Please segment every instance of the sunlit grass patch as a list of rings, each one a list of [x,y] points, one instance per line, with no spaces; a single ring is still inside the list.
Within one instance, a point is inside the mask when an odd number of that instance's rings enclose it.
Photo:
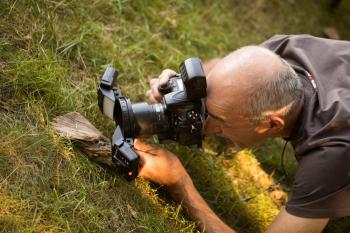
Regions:
[[[185,165],[194,179],[194,183],[212,208],[230,225],[241,232],[261,232],[266,229],[281,207],[280,202],[282,200],[277,200],[271,196],[271,193],[277,189],[274,179],[271,177],[261,168],[259,163],[249,151],[242,151],[238,153],[230,152],[225,155],[218,155],[209,149],[204,151],[204,153],[200,152],[194,153],[188,150],[178,149],[176,152],[181,155]]]

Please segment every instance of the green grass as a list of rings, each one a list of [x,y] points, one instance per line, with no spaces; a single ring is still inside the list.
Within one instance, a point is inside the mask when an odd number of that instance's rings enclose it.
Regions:
[[[49,122],[56,116],[72,111],[79,111],[108,136],[113,132],[113,122],[106,120],[97,107],[96,94],[96,85],[105,67],[110,64],[118,68],[120,73],[118,84],[133,101],[143,101],[148,87],[147,77],[156,77],[165,67],[176,69],[183,59],[192,56],[198,56],[203,60],[224,55],[241,46],[260,43],[275,34],[291,34],[308,33],[321,37],[324,26],[335,26],[343,39],[350,40],[349,17],[350,4],[344,0],[333,14],[327,10],[328,1],[296,0],[285,1],[269,0],[240,1],[234,0],[202,1],[169,0],[165,1],[89,0],[63,0],[59,1],[40,0],[0,1],[0,213],[0,232],[196,232],[195,223],[187,219],[180,206],[172,202],[162,190],[140,179],[128,184],[113,172],[90,161],[70,143],[58,137],[49,126]],[[179,154],[200,192],[217,213],[231,226],[241,232],[262,232],[274,218],[283,201],[277,201],[271,198],[272,193],[282,187],[287,191],[296,166],[289,148],[287,152],[286,165],[288,175],[286,179],[279,165],[283,146],[281,141],[272,141],[255,150],[236,154],[231,151],[225,151],[225,144],[216,139],[207,139],[203,152],[174,145],[166,146]],[[325,232],[345,232],[348,227],[348,219],[333,221]],[[282,186],[276,185],[277,181],[282,181]]]

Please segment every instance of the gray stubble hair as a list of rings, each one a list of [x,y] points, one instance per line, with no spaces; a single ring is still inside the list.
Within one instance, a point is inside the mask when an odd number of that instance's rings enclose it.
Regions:
[[[275,77],[268,79],[254,88],[254,91],[248,96],[244,104],[246,105],[244,114],[251,120],[255,123],[258,123],[266,117],[263,113],[280,109],[288,105],[292,104],[284,115],[287,117],[297,108],[299,103],[302,98],[302,92],[303,94],[301,79],[300,81],[298,74],[294,70],[284,59],[280,58],[283,64],[280,70],[275,73]]]

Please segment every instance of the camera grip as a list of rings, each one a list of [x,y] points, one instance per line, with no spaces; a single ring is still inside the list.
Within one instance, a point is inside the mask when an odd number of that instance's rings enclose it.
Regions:
[[[138,174],[138,170],[140,159],[136,152],[133,149],[133,138],[124,138],[121,130],[118,125],[112,137],[112,161],[116,166],[117,170],[126,180],[130,181],[136,178]]]

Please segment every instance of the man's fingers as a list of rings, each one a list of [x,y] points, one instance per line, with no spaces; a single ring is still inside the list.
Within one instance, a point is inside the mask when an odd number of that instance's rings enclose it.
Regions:
[[[143,148],[148,149],[152,148],[152,146],[148,144],[143,142],[140,138],[135,138],[134,145],[135,149],[137,149],[142,150]]]
[[[154,93],[155,91],[155,90],[154,86],[157,86],[155,85],[153,85],[152,87],[151,85],[151,89],[146,92],[146,95],[150,102],[155,103],[160,102],[160,101],[162,97],[160,93],[159,93],[157,89],[156,92],[158,93]]]
[[[154,97],[151,90],[149,90],[146,92],[146,96],[151,103],[157,103],[158,102]]]
[[[158,83],[158,79],[153,78],[149,80],[149,82],[150,86],[155,85],[153,84]]]
[[[157,101],[155,102],[159,102],[161,100],[162,96],[158,89],[159,85],[152,85],[151,88],[151,93],[152,97]]]
[[[162,97],[161,93],[159,93],[158,88],[160,86],[159,83],[159,79],[150,79],[149,82],[151,88],[146,94],[148,97],[150,101],[155,103],[160,101]]]
[[[151,94],[151,90],[146,91],[146,95],[145,93],[146,97],[150,98]]]
[[[149,154],[141,151],[138,151],[138,153],[140,157],[139,171],[138,176],[143,177],[147,179],[149,178],[149,173],[148,175],[149,171],[144,168],[148,166],[146,165],[149,161],[150,160],[146,158],[150,155]]]
[[[164,70],[158,78],[159,79],[149,78],[150,89],[146,94],[149,100],[150,101],[155,103],[161,101],[163,96],[159,91],[159,87],[163,86],[168,82],[170,78],[176,74],[176,72],[172,70],[168,69]]]
[[[149,101],[152,103],[158,103],[159,102],[156,98],[155,99],[153,95],[149,97]]]
[[[159,77],[159,85],[162,86],[166,84],[172,76],[176,75],[176,72],[170,69],[167,69],[163,70],[163,71]]]
[[[140,157],[139,170],[138,176],[142,177],[148,180],[153,180],[151,179],[154,168],[154,161],[158,158],[156,158],[153,156],[157,154],[156,153],[149,153],[149,152],[156,148],[148,148],[149,150],[146,152],[142,151],[145,149],[147,149],[147,147],[146,143],[141,145],[145,148],[140,148],[141,150],[135,149],[135,150]]]

